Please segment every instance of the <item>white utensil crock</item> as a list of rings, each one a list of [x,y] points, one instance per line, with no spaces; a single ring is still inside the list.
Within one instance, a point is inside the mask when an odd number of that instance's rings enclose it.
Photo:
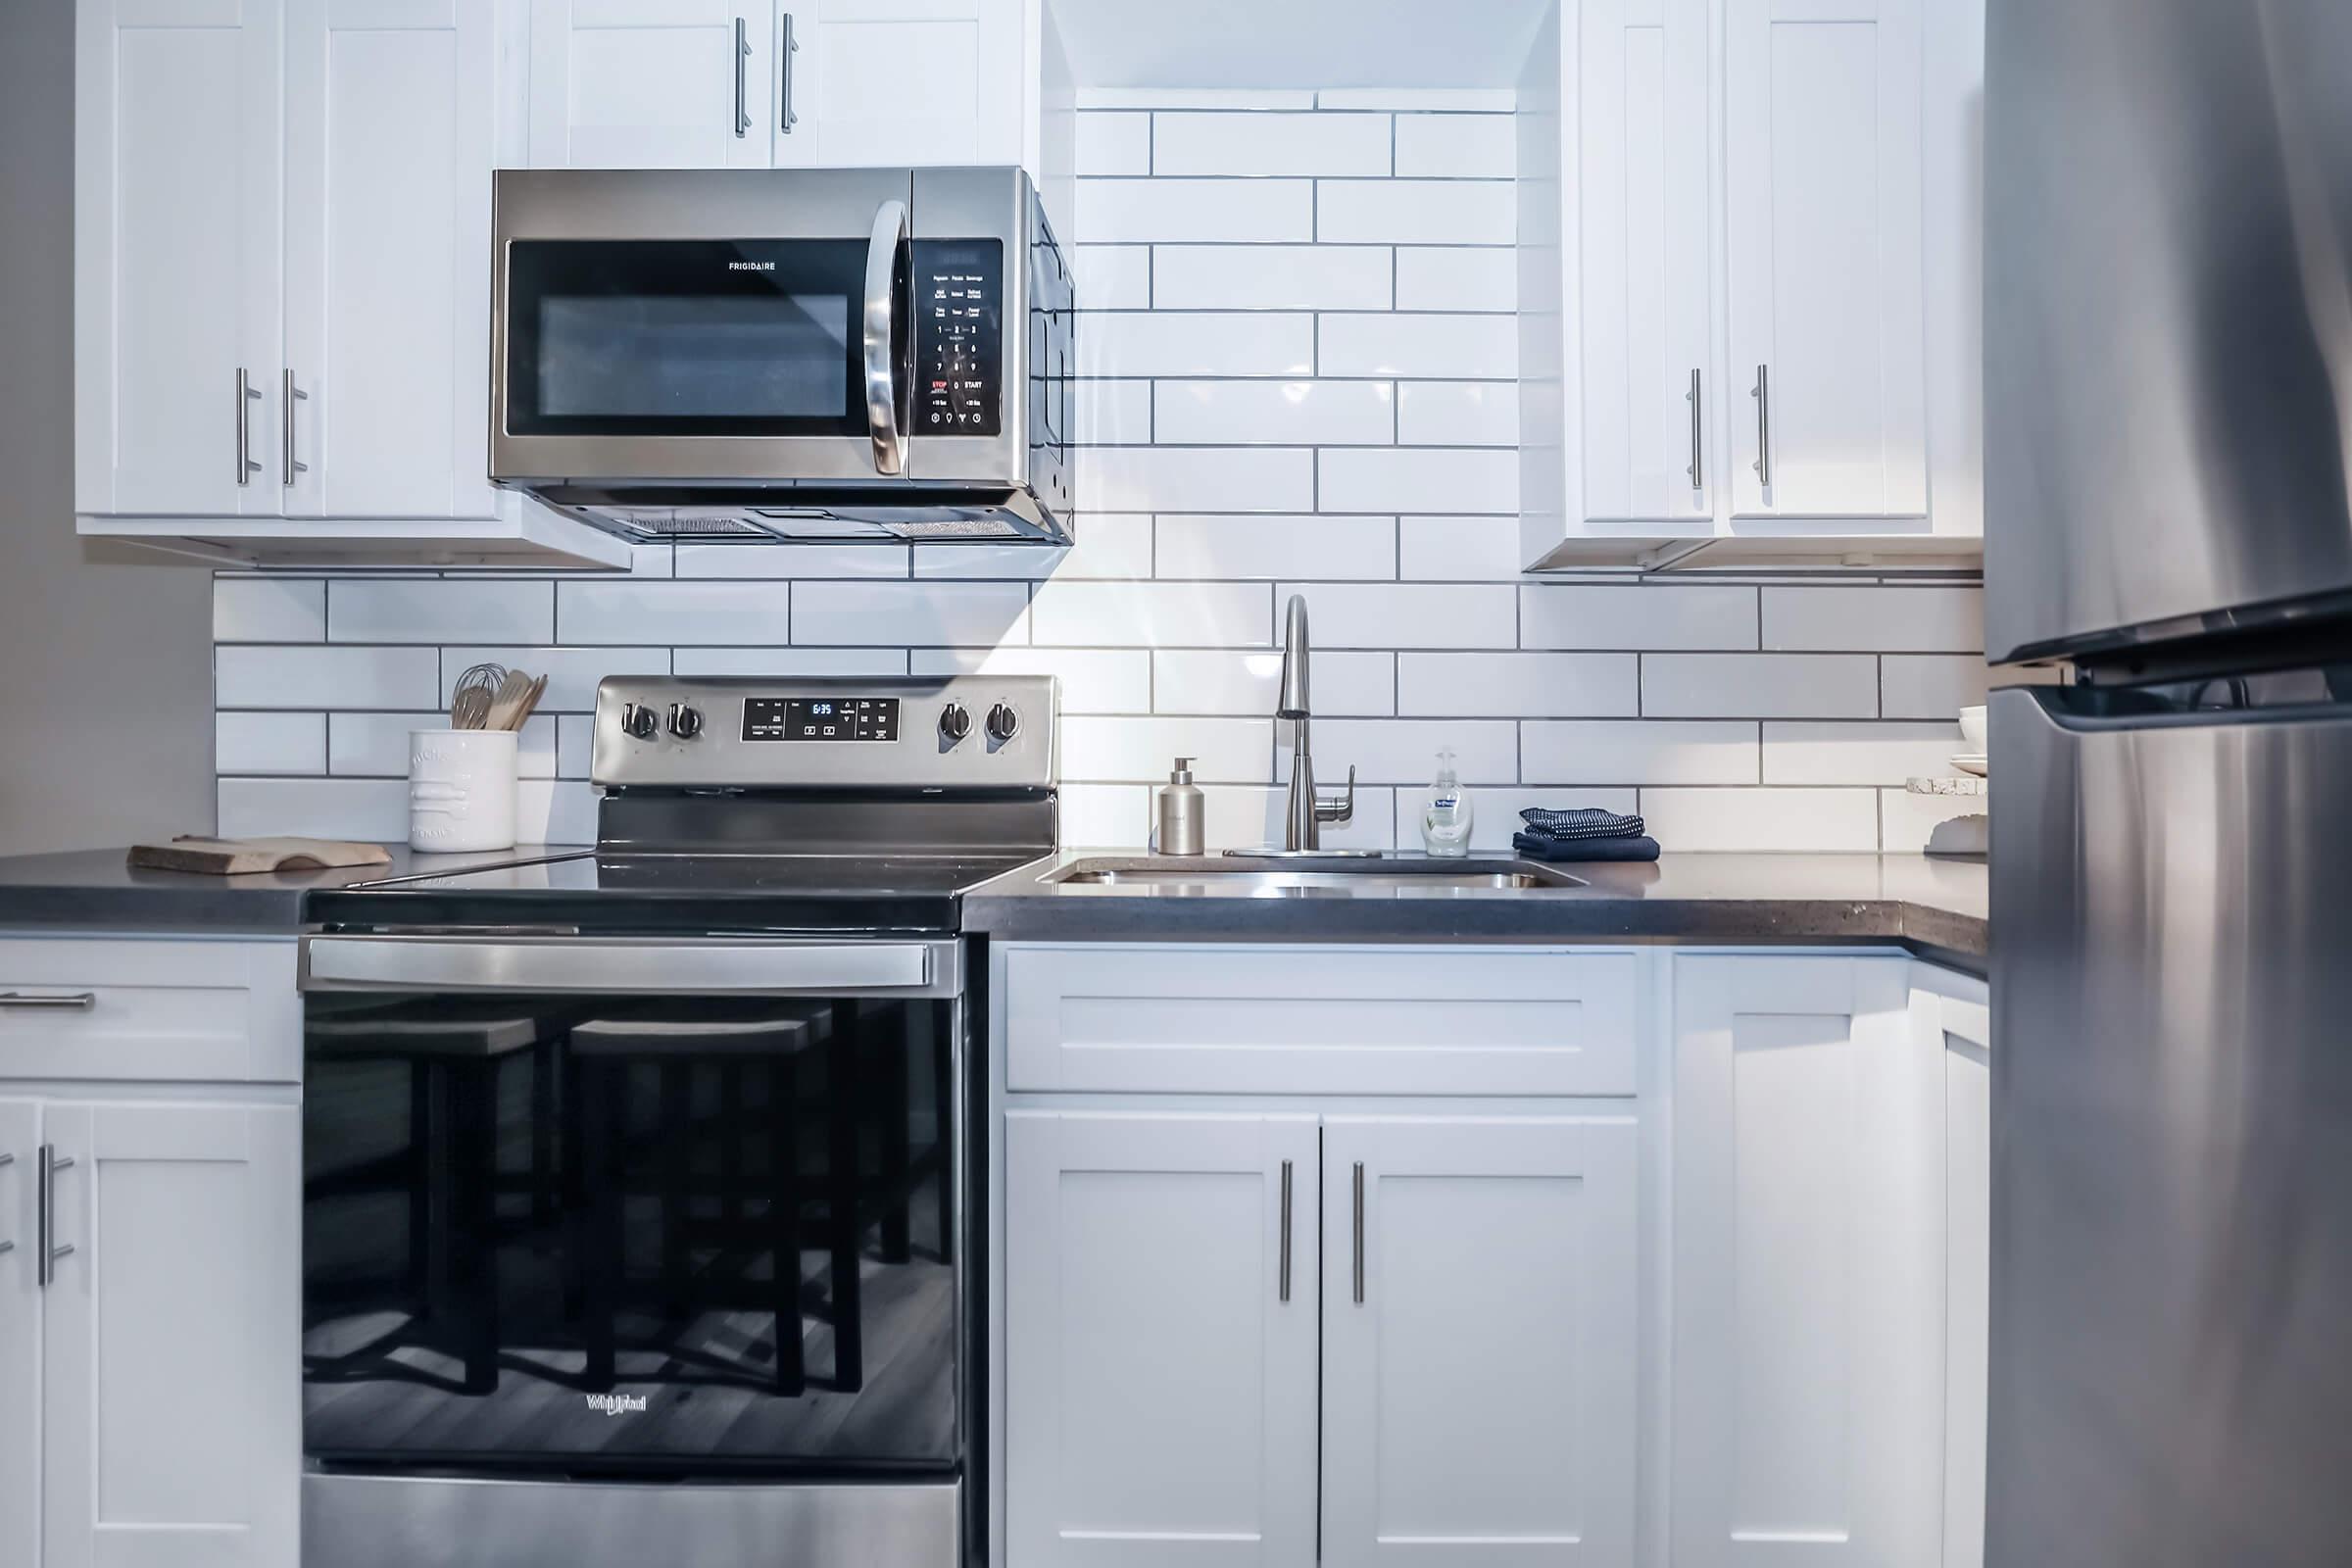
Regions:
[[[447,853],[512,849],[516,839],[517,734],[511,731],[434,729],[410,732],[410,848],[420,852]]]

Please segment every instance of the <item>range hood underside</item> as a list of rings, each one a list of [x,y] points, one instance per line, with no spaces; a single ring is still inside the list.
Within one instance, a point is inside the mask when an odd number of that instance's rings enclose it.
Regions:
[[[602,487],[562,483],[522,487],[552,508],[625,538],[642,541],[682,540],[720,543],[956,543],[1069,545],[1067,524],[1022,488],[912,483],[884,486]]]

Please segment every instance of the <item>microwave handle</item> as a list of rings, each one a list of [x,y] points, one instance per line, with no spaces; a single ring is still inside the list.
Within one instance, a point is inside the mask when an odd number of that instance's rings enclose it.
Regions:
[[[867,258],[863,311],[863,341],[866,407],[876,470],[883,475],[899,475],[905,472],[905,431],[901,423],[900,371],[897,349],[900,316],[897,284],[899,256],[909,240],[909,215],[905,202],[885,201],[876,212]],[[906,330],[911,334],[912,321],[906,320]]]

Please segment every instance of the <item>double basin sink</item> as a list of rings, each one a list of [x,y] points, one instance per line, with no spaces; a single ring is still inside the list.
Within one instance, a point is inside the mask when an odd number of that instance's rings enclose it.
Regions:
[[[1554,868],[1526,860],[1489,857],[1461,858],[1319,854],[1252,856],[1244,854],[1219,857],[1109,857],[1079,859],[1051,873],[1043,880],[1062,885],[1223,892],[1245,897],[1256,892],[1317,889],[1444,893],[1476,890],[1574,888],[1590,885]]]

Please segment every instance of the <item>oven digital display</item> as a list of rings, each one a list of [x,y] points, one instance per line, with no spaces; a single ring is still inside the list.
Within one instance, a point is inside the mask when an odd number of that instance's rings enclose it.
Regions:
[[[898,736],[900,702],[898,698],[751,698],[744,703],[743,741],[832,741],[894,742]]]

